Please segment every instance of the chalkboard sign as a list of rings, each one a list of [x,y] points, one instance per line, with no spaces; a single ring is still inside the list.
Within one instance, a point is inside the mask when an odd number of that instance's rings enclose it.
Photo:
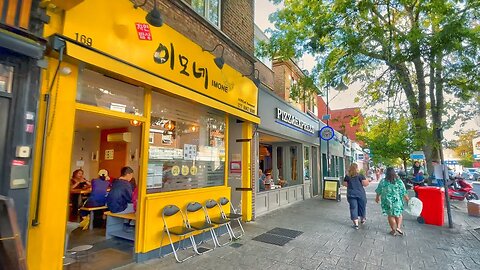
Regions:
[[[4,196],[0,196],[0,262],[0,270],[26,270],[27,268],[20,233],[18,228],[16,216],[12,199]]]

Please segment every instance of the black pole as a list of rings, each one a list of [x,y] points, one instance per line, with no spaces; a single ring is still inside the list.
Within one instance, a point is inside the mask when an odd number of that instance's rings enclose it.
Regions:
[[[326,95],[326,117],[327,115],[326,123],[328,127],[329,125],[329,117],[330,119],[329,110],[329,89],[327,86]],[[327,140],[327,176],[330,177],[330,171],[331,163],[329,149],[329,141],[331,140]]]
[[[448,188],[447,183],[449,179],[448,172],[448,170],[445,170],[445,163],[442,142],[441,144],[440,142],[439,151],[440,155],[442,172],[444,181],[443,181],[445,193],[445,200],[446,204],[448,221],[449,225],[449,228],[453,228],[453,223],[452,219],[450,201],[448,193]],[[443,132],[442,128],[438,128],[437,131],[437,135],[441,142],[443,141]]]

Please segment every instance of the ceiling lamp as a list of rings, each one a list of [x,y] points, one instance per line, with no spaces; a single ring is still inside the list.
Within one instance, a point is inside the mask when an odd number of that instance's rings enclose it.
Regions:
[[[131,126],[135,126],[136,127],[141,125],[143,123],[137,120],[130,120],[130,124]]]
[[[163,24],[163,20],[161,16],[160,11],[157,6],[157,2],[158,1],[154,0],[154,4],[153,9],[149,12],[148,13],[145,18],[148,23],[153,26],[158,27],[162,26]],[[137,8],[145,6],[148,0],[145,0],[144,3],[139,5],[137,4],[133,5],[136,10]]]

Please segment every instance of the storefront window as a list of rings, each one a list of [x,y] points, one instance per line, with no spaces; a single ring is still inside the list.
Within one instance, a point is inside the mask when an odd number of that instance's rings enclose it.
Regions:
[[[12,90],[13,77],[14,67],[1,64],[0,64],[0,92],[12,93]]]
[[[309,150],[310,150],[308,146],[304,146],[304,179],[308,181],[309,179],[310,181],[310,155]]]
[[[143,88],[131,85],[90,70],[84,69],[79,72],[79,80],[76,100],[80,103],[105,108],[113,111],[117,111],[137,115],[143,115],[144,111],[144,92]]]
[[[147,193],[190,189],[224,185],[225,175],[225,115],[219,112],[201,105],[182,100],[158,93],[152,93],[152,110],[149,143],[149,159],[147,181]]]

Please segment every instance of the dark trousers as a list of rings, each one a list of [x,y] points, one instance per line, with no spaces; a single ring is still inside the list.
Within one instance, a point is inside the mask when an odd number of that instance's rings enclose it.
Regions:
[[[366,198],[360,197],[348,197],[347,199],[349,203],[350,207],[350,212],[351,220],[356,220],[360,217],[362,218],[366,218],[366,202],[367,204]]]

